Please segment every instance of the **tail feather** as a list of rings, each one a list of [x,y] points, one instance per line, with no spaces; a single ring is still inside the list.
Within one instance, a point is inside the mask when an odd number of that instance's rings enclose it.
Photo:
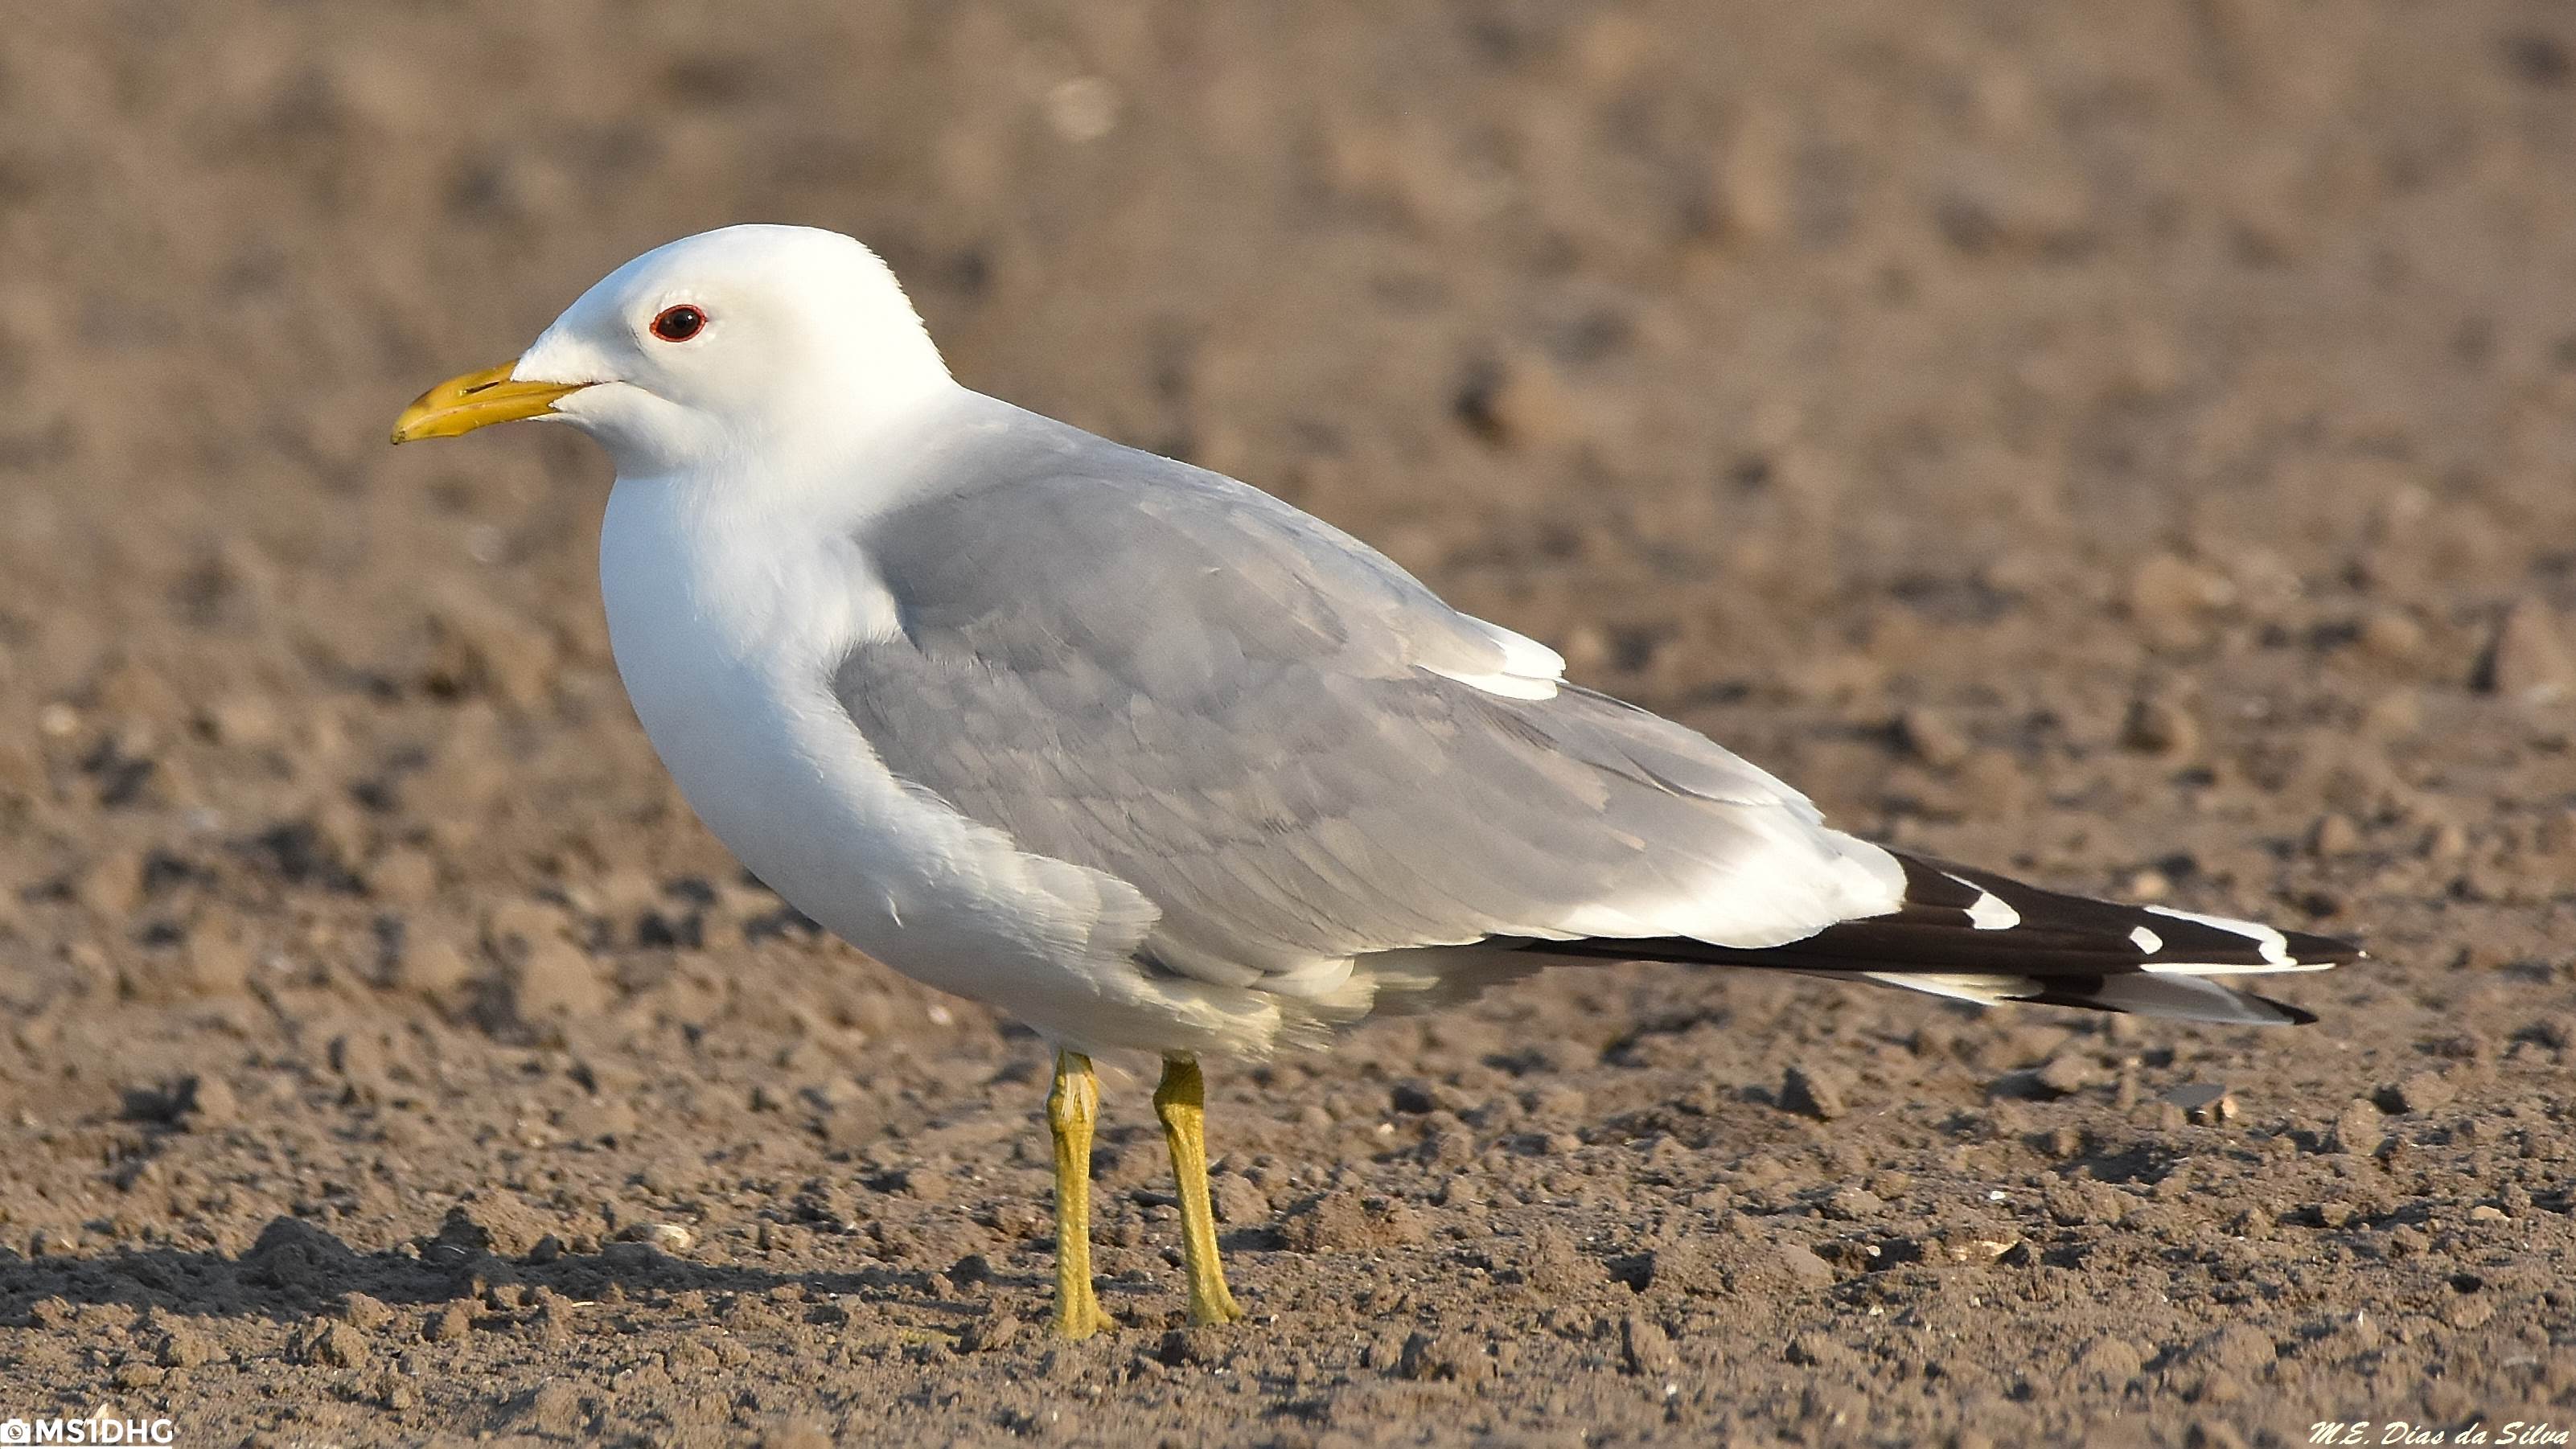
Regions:
[[[1552,956],[1592,959],[1666,960],[1783,970],[1877,983],[1983,1003],[2018,1001],[2194,1020],[2247,1024],[2303,1024],[2315,1018],[2302,1009],[2218,983],[2210,978],[2323,970],[2363,958],[2358,947],[2325,936],[2154,906],[2130,906],[2045,890],[1980,870],[1899,854],[1906,890],[1899,910],[1840,923],[1786,945],[1751,950],[1676,938],[1532,942],[1525,950]]]

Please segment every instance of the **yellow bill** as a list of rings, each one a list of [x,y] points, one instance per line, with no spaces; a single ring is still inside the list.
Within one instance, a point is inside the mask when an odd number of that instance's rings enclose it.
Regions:
[[[514,380],[512,374],[514,364],[461,375],[436,385],[418,397],[397,418],[390,440],[395,444],[430,438],[457,436],[492,424],[541,416],[551,412],[556,401],[588,384]]]

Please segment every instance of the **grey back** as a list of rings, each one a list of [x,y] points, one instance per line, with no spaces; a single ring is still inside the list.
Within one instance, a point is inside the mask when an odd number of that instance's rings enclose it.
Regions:
[[[1236,481],[1020,413],[1022,422],[979,432],[941,473],[977,480],[972,489],[928,492],[867,523],[861,538],[898,604],[901,636],[851,651],[833,681],[841,704],[888,769],[1032,851],[1112,874],[1135,886],[1162,914],[1146,948],[1165,967],[1232,984],[1378,950],[1552,934],[1580,906],[1636,900],[1641,908],[1770,876],[1784,841],[1799,855],[1835,853],[1803,797],[1690,730],[1570,685],[1544,701],[1500,697],[1444,675],[1491,673],[1504,661],[1498,640],[1383,556],[1328,525]]]

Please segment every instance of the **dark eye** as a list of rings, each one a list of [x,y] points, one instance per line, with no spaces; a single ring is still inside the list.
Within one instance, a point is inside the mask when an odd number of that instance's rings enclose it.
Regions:
[[[703,328],[707,320],[705,313],[695,306],[683,304],[666,308],[657,314],[650,325],[650,329],[656,337],[669,342],[683,342],[697,335]]]

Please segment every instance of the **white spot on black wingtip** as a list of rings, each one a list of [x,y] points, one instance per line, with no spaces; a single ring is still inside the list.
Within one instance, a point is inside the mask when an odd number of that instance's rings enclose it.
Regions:
[[[2021,913],[1994,893],[1958,876],[1944,872],[1948,879],[1977,892],[1976,898],[1965,909],[1972,928],[1983,931],[2008,930],[2022,924]]]
[[[2289,951],[2286,937],[2277,929],[2254,922],[2195,913],[2166,907],[2150,905],[2142,908],[2149,913],[2192,922],[2244,937],[2254,942],[2269,968],[2294,968],[2301,965]]]
[[[1979,930],[2005,930],[2018,926],[2023,918],[2018,911],[1993,893],[1982,893],[1967,911],[1972,928]]]
[[[2130,933],[2130,939],[2142,955],[2154,955],[2163,949],[2163,942],[2160,936],[2148,927],[2141,925],[2133,927]]]

